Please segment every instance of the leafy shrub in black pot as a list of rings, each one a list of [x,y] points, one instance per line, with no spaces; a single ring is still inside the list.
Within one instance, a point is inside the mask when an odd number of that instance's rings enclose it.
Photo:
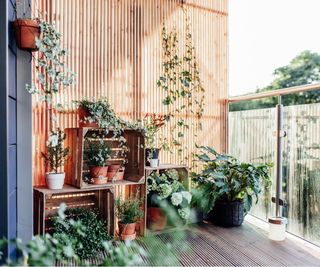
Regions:
[[[217,225],[228,227],[241,225],[245,216],[252,206],[254,196],[257,203],[260,192],[263,186],[267,188],[271,185],[270,174],[270,170],[271,164],[257,164],[243,163],[231,156],[221,154],[217,153],[214,149],[206,146],[201,148],[202,152],[196,155],[198,159],[203,165],[203,169],[199,174],[195,173],[191,174],[192,179],[195,184],[195,188],[192,192],[193,198],[199,207],[208,215],[208,219]]]

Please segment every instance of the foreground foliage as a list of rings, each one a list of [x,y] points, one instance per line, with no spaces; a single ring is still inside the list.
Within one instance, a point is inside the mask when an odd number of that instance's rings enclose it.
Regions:
[[[56,222],[59,228],[68,227],[68,231],[64,233],[54,234],[54,236],[47,234],[43,236],[36,236],[24,246],[19,239],[9,241],[7,240],[0,240],[0,247],[2,248],[10,242],[16,246],[18,255],[16,260],[7,259],[6,265],[15,266],[55,266],[57,262],[69,265],[72,263],[79,266],[90,266],[90,261],[86,260],[81,257],[81,245],[84,246],[82,249],[92,249],[92,257],[103,256],[100,266],[137,266],[145,264],[143,258],[155,266],[165,265],[174,266],[178,264],[177,259],[171,251],[178,247],[182,248],[185,240],[185,235],[183,231],[176,231],[171,234],[169,242],[162,245],[160,252],[159,249],[159,239],[155,236],[151,235],[147,238],[143,239],[144,247],[137,242],[132,242],[108,241],[108,237],[102,229],[102,224],[96,222],[96,217],[89,212],[84,219],[79,213],[81,219],[77,219],[77,215],[73,220],[67,217],[65,212],[66,206],[62,204],[59,210],[59,218]],[[104,234],[106,240],[102,240]],[[100,236],[97,239],[98,231]],[[143,248],[148,248],[148,252]],[[98,249],[101,248],[100,254]],[[94,243],[91,239],[95,239]],[[87,241],[91,244],[86,244]],[[96,244],[97,247],[92,246]],[[0,250],[0,256],[2,255]]]

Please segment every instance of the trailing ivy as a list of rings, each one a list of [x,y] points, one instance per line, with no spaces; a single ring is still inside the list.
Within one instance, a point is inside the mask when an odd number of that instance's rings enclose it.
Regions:
[[[192,41],[192,37],[189,17],[185,9],[183,9],[185,17],[186,30],[185,39],[185,46],[183,54],[180,53],[178,47],[179,47],[178,34],[175,28],[170,31],[163,25],[161,37],[162,37],[163,59],[162,63],[163,71],[157,82],[157,87],[165,92],[165,96],[162,102],[167,108],[167,112],[165,115],[166,120],[170,128],[170,145],[176,147],[180,156],[184,151],[188,151],[188,147],[184,140],[188,131],[193,132],[195,139],[198,135],[198,132],[202,130],[201,120],[204,110],[204,103],[205,91],[200,78],[199,66],[197,62],[195,50]],[[181,159],[181,162],[190,162],[190,156],[194,156],[194,151],[188,154],[184,153],[185,157]],[[190,116],[196,120],[189,120]]]
[[[36,45],[39,50],[36,56],[32,56],[35,63],[38,85],[34,84],[26,84],[26,90],[31,94],[38,94],[40,100],[51,103],[53,95],[59,92],[60,89],[65,89],[74,83],[75,75],[66,65],[64,59],[68,55],[67,51],[60,46],[62,35],[55,29],[54,25],[46,21],[40,21],[41,37],[36,40]]]

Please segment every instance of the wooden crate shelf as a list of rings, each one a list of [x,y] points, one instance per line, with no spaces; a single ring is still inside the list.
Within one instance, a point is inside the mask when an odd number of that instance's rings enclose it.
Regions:
[[[67,128],[65,130],[66,136],[65,145],[70,148],[70,155],[66,163],[65,168],[66,178],[65,183],[80,188],[103,188],[110,185],[118,184],[135,183],[139,184],[144,183],[145,167],[145,150],[142,148],[144,144],[144,136],[139,131],[129,130],[124,130],[121,136],[126,139],[126,146],[127,150],[125,160],[126,158],[124,177],[124,181],[116,181],[101,185],[94,185],[85,181],[88,176],[89,170],[88,165],[84,159],[85,142],[88,142],[103,139],[110,146],[113,154],[111,159],[107,161],[107,164],[119,164],[123,162],[124,158],[118,155],[122,148],[119,145],[119,138],[113,138],[113,132],[109,131],[104,135],[105,130],[97,128]]]
[[[145,174],[146,180],[147,180],[148,176],[153,172],[161,173],[167,170],[173,169],[177,171],[179,176],[179,180],[184,186],[187,191],[190,187],[190,183],[188,175],[188,170],[187,166],[183,165],[166,164],[162,164],[155,168],[147,166],[145,168]],[[147,228],[147,214],[148,208],[147,201],[145,201],[145,224],[144,226],[146,230],[145,229],[145,234],[146,236],[147,232],[154,233],[159,233],[164,231],[168,231],[170,229],[175,229],[175,227],[169,226],[168,226],[162,231],[155,231]],[[147,199],[147,181],[146,181],[145,194]]]
[[[44,187],[34,187],[34,235],[48,233],[52,232],[52,227],[51,218],[57,216],[58,209],[61,203],[65,203],[68,208],[83,208],[93,210],[98,210],[101,218],[107,222],[107,231],[109,235],[116,236],[118,228],[117,225],[117,219],[115,215],[115,208],[114,203],[116,197],[121,197],[123,200],[135,195],[139,189],[139,196],[142,201],[142,207],[144,214],[142,219],[137,223],[137,235],[144,236],[146,231],[146,188],[145,179],[139,183],[128,181],[122,181],[109,185],[104,185],[104,188],[84,188],[80,189],[66,184],[62,190],[51,190]]]
[[[82,208],[92,210],[98,210],[100,218],[106,222],[107,226],[106,230],[108,234],[114,236],[115,234],[115,221],[114,192],[114,188],[110,187],[108,188],[92,190],[80,189],[69,186],[64,186],[64,188],[60,190],[52,190],[42,187],[34,187],[34,235],[40,235],[52,232],[52,225],[51,218],[57,216],[58,209],[61,203],[66,203],[67,209],[74,208]]]
[[[177,171],[178,173],[180,182],[184,185],[185,189],[188,190],[190,189],[190,182],[188,176],[188,170],[187,166],[183,165],[166,164],[162,164],[155,168],[147,166],[145,168],[145,174],[146,180],[151,173],[155,171],[158,173],[160,173],[166,170],[173,169]]]

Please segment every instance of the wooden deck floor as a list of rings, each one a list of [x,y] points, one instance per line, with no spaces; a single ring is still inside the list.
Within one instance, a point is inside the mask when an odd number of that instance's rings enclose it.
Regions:
[[[187,246],[183,248],[176,248],[172,251],[177,259],[177,263],[184,266],[320,266],[320,258],[313,256],[306,250],[297,245],[291,240],[286,240],[282,242],[275,242],[268,239],[266,232],[248,223],[244,223],[241,227],[229,228],[223,228],[215,226],[211,224],[203,224],[199,227],[187,230],[186,241]],[[159,235],[159,239],[163,242],[167,242],[170,237],[170,232]],[[146,265],[153,265],[152,262],[146,262]]]
[[[247,222],[245,222],[242,226],[233,228],[223,228],[215,226],[209,223],[204,223],[196,227],[189,227],[185,232],[183,239],[179,243],[174,245],[168,250],[166,244],[171,242],[177,230],[169,230],[159,234],[153,239],[153,249],[146,245],[146,241],[141,239],[137,242],[144,247],[149,253],[156,256],[148,258],[142,255],[141,258],[145,266],[170,266],[174,265],[187,266],[320,266],[320,254],[309,253],[307,248],[302,247],[291,240],[287,239],[282,242],[276,242],[269,240],[266,232]],[[99,265],[105,256],[102,253],[86,264],[93,266]],[[76,264],[69,263],[63,266],[76,266]],[[64,265],[57,263],[57,267]]]

